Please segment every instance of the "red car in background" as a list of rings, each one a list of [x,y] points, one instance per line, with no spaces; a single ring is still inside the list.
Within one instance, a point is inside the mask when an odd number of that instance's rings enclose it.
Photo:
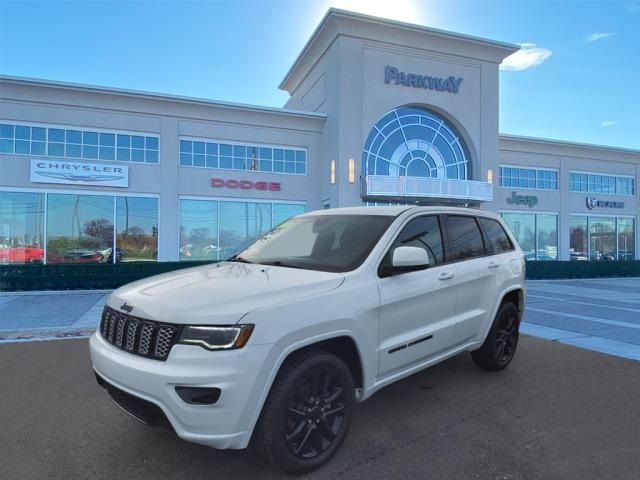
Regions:
[[[5,264],[10,263],[24,264],[25,263],[43,263],[44,255],[44,249],[34,246],[18,246],[14,247],[0,248],[0,262]]]

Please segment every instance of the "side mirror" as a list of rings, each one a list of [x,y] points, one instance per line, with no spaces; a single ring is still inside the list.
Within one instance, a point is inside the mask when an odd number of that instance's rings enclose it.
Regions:
[[[423,249],[418,247],[402,246],[397,248],[393,251],[392,262],[392,274],[423,270],[429,267],[429,258],[427,252]]]

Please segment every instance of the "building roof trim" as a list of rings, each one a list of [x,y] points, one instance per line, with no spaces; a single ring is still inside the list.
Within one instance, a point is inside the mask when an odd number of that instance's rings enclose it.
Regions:
[[[480,37],[458,33],[411,23],[388,19],[331,7],[311,35],[307,41],[280,83],[278,88],[282,90],[288,90],[287,86],[305,58],[316,44],[331,20],[335,18],[341,18],[401,29],[438,37],[444,37],[460,41],[468,42],[487,47],[491,47],[505,51],[507,55],[513,53],[521,48],[519,45],[510,43],[491,40]],[[337,31],[327,44],[331,44],[333,39],[340,35],[344,35],[344,32]]]
[[[9,83],[72,90],[106,94],[114,94],[137,97],[152,100],[157,100],[193,104],[198,104],[213,107],[232,109],[301,117],[306,117],[313,120],[325,120],[327,115],[323,113],[274,107],[263,106],[232,102],[207,99],[203,98],[139,90],[60,81],[49,80],[27,77],[4,75],[0,75],[0,84]]]
[[[499,134],[499,140],[513,141],[517,142],[530,143],[540,145],[545,145],[569,148],[573,147],[578,148],[590,149],[607,152],[606,151],[630,154],[635,155],[640,155],[640,149],[635,149],[597,144],[586,143],[538,137],[522,136],[510,134]]]

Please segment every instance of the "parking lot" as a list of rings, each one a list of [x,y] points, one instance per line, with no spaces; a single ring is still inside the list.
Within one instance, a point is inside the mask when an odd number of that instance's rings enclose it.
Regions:
[[[515,361],[502,373],[487,373],[476,368],[466,353],[382,390],[357,408],[353,426],[342,449],[330,464],[305,478],[383,479],[404,478],[463,479],[636,479],[640,477],[640,362],[632,360],[640,348],[637,331],[640,323],[640,279],[553,282],[529,283],[529,305],[523,330],[541,338],[523,334]],[[172,436],[137,423],[114,406],[92,376],[86,338],[0,344],[0,463],[3,479],[77,479],[92,478],[217,479],[282,478],[280,474],[250,450],[222,452],[184,442]],[[75,324],[89,321],[79,310]],[[8,301],[0,323],[7,321]]]

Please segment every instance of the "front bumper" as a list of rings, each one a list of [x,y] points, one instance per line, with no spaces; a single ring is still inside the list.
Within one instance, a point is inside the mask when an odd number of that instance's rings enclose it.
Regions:
[[[196,346],[174,345],[166,361],[160,361],[137,356],[118,349],[106,342],[98,332],[90,337],[90,351],[94,370],[105,381],[120,390],[150,403],[160,408],[179,437],[185,440],[217,448],[245,448],[249,443],[259,402],[269,375],[267,358],[274,354],[273,345],[248,345],[241,349],[215,352],[205,350]],[[175,386],[214,387],[221,389],[220,397],[214,405],[192,405],[182,400],[175,390]]]

